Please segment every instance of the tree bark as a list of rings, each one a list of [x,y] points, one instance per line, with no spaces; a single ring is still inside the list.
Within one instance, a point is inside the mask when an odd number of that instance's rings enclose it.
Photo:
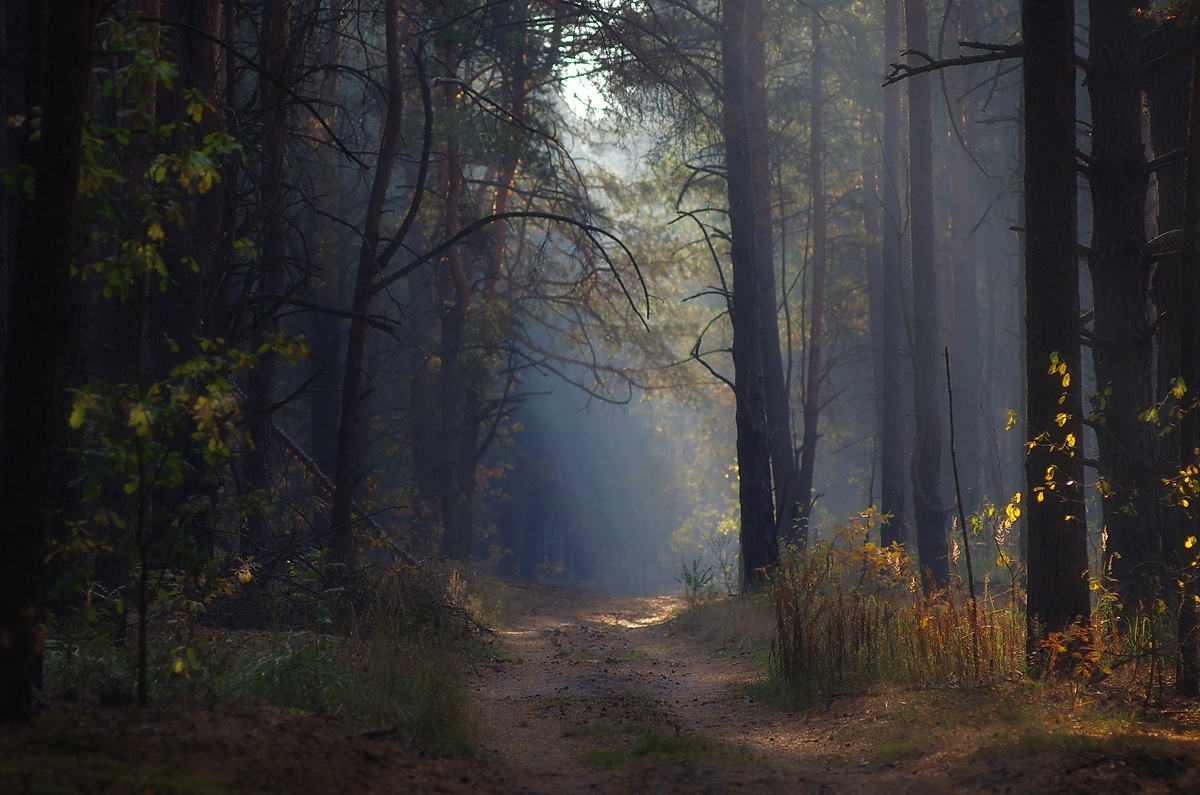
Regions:
[[[1190,85],[1193,64],[1189,58],[1168,55],[1193,42],[1193,23],[1186,24],[1178,15],[1163,18],[1147,14],[1139,17],[1139,34],[1142,64],[1163,57],[1157,69],[1142,69],[1142,86],[1146,100],[1152,153],[1156,158],[1187,149],[1188,141],[1189,107],[1180,101],[1180,85]],[[1176,379],[1183,375],[1180,349],[1185,313],[1182,301],[1182,253],[1181,249],[1162,256],[1152,270],[1151,295],[1154,305],[1156,359],[1156,395],[1163,408],[1162,416],[1166,422],[1176,422],[1192,396],[1186,392],[1180,400],[1173,395]],[[1153,175],[1156,192],[1156,234],[1161,235],[1182,230],[1185,205],[1185,159],[1159,164]],[[1190,533],[1182,531],[1181,523],[1187,523],[1188,510],[1176,500],[1168,500],[1159,534],[1162,538],[1162,559],[1159,565],[1164,571],[1186,566],[1191,560],[1180,555],[1187,549],[1182,545]],[[1168,433],[1159,438],[1164,468],[1161,479],[1169,483],[1179,477],[1182,460],[1179,433]],[[1173,595],[1171,608],[1192,609],[1176,603],[1183,594],[1172,588],[1164,588],[1164,593]],[[1164,580],[1168,586],[1174,577]]]
[[[258,212],[262,214],[259,247],[259,270],[256,287],[258,293],[270,296],[282,295],[286,270],[286,220],[284,216],[286,185],[291,131],[289,118],[290,99],[284,87],[289,81],[292,42],[290,0],[267,0],[263,7],[260,37],[260,58],[262,66],[258,88],[263,114],[262,151]],[[249,377],[246,389],[246,404],[251,442],[245,456],[244,488],[247,493],[257,493],[261,500],[269,497],[271,474],[270,450],[272,443],[270,407],[273,397],[276,370],[274,358],[269,352],[261,355]],[[259,554],[268,542],[269,524],[264,505],[248,515],[241,544],[242,555]],[[261,314],[250,323],[251,343],[254,347],[278,334],[279,327],[274,304],[265,303]]]
[[[377,260],[384,205],[397,158],[401,135],[402,97],[400,36],[398,0],[386,0],[384,11],[387,88],[386,107],[378,157],[364,218],[363,237],[359,252],[352,307],[353,317],[350,322],[345,354],[337,442],[334,498],[331,506],[329,548],[331,562],[350,566],[356,559],[352,518],[358,458],[360,405],[368,331],[368,320],[373,296],[372,287],[378,275],[380,265]]]
[[[824,327],[824,287],[826,263],[826,220],[823,170],[824,148],[822,129],[823,90],[822,85],[822,18],[815,10],[811,22],[812,58],[811,62],[809,175],[811,188],[812,250],[810,269],[812,282],[809,308],[810,326],[807,348],[807,371],[804,386],[803,427],[798,498],[800,502],[800,538],[807,543],[812,507],[812,497],[820,408]]]
[[[903,305],[903,258],[902,254],[904,221],[901,208],[903,190],[902,137],[902,95],[899,88],[893,87],[884,91],[883,182],[882,290],[884,298],[881,319],[885,341],[882,381],[876,384],[877,404],[882,404],[882,413],[878,420],[881,488],[881,510],[886,519],[881,528],[881,542],[883,546],[906,543],[908,518],[902,395],[908,391],[905,377],[908,335],[905,328]],[[885,64],[898,57],[901,47],[903,20],[901,0],[885,0]]]
[[[953,363],[957,452],[959,481],[966,515],[976,513],[980,507],[985,455],[982,403],[982,378],[980,333],[981,315],[978,303],[978,273],[975,231],[978,207],[975,197],[984,193],[978,187],[978,170],[972,159],[971,147],[975,144],[976,117],[973,97],[967,97],[956,103],[953,110],[960,141],[952,140],[950,221],[952,240],[952,262],[947,271],[951,280],[950,334],[947,341]],[[974,1],[963,0],[958,4],[957,37],[959,41],[971,40],[975,31]],[[957,43],[947,52],[951,58],[961,54]],[[1006,501],[1005,495],[995,494],[991,500]],[[967,77],[974,76],[974,70],[964,70]]]
[[[743,584],[747,589],[760,586],[765,572],[778,561],[777,528],[771,490],[771,443],[764,369],[764,316],[769,312],[774,315],[773,298],[764,297],[760,262],[771,253],[761,251],[763,240],[756,232],[762,205],[769,209],[769,198],[762,196],[762,181],[754,178],[756,168],[765,169],[766,142],[765,105],[752,104],[763,99],[765,74],[763,15],[761,0],[733,0],[724,6],[722,23],[723,119],[733,272],[732,313]]]
[[[1083,493],[1083,464],[1075,453],[1082,435],[1081,369],[1076,218],[1074,0],[1022,0],[1022,18],[1025,46],[1023,85],[1025,108],[1026,325],[1028,404],[1028,454],[1026,459],[1028,564],[1027,641],[1031,661],[1040,653],[1039,642],[1048,631],[1064,631],[1072,622],[1089,620],[1088,568]]]
[[[912,462],[912,477],[918,556],[925,591],[945,588],[949,583],[949,550],[945,527],[947,512],[942,498],[940,481],[943,461],[942,424],[938,400],[938,345],[939,341],[932,180],[933,169],[930,76],[920,75],[909,79],[910,192],[909,196],[913,290],[913,366],[917,435]],[[927,0],[905,0],[907,42],[910,49],[929,53]]]
[[[36,191],[33,199],[18,199],[19,223],[12,262],[4,264],[11,279],[4,367],[5,384],[21,386],[5,392],[0,427],[0,638],[0,722],[26,721],[32,716],[34,687],[40,686],[42,648],[46,637],[43,625],[45,541],[59,522],[61,479],[59,451],[66,445],[65,402],[61,368],[69,352],[73,334],[69,300],[74,216],[81,157],[81,136],[89,94],[92,42],[99,3],[74,0],[50,0],[31,13],[23,32],[32,49],[26,67],[25,114],[34,119],[40,107],[39,138],[35,141],[26,140],[22,161],[31,167]]]
[[[1090,49],[1088,87],[1093,116],[1091,158],[1087,169],[1093,214],[1091,252],[1088,261],[1093,284],[1094,324],[1092,351],[1097,384],[1093,407],[1099,455],[1098,485],[1104,495],[1102,508],[1107,537],[1104,567],[1111,576],[1127,614],[1148,610],[1159,592],[1162,530],[1168,508],[1162,481],[1165,460],[1156,425],[1144,415],[1157,404],[1153,321],[1150,303],[1150,269],[1145,246],[1146,163],[1142,135],[1142,107],[1138,37],[1131,16],[1137,4],[1124,0],[1089,4]]]
[[[1187,389],[1186,395],[1188,407],[1181,424],[1179,470],[1200,466],[1200,404],[1196,401],[1200,386],[1200,318],[1194,308],[1200,304],[1200,23],[1194,22],[1190,107],[1184,180],[1185,196],[1182,224],[1182,243],[1180,300],[1183,307],[1193,307],[1181,320],[1180,351],[1181,374]],[[1188,566],[1190,576],[1184,577],[1184,589],[1178,632],[1181,653],[1177,689],[1188,695],[1200,695],[1200,584],[1191,566],[1197,559],[1198,548],[1193,539],[1200,538],[1200,494],[1193,488],[1176,545],[1181,564]]]

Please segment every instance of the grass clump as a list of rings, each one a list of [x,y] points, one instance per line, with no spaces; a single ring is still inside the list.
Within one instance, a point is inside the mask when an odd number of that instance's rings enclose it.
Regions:
[[[751,761],[750,755],[743,750],[705,735],[689,733],[668,734],[652,731],[638,738],[632,748],[632,755],[639,757],[662,758],[679,758],[696,759],[722,765],[746,764]]]
[[[615,767],[624,763],[627,759],[626,754],[618,750],[605,748],[603,749],[594,749],[588,753],[588,760],[593,763],[605,767]]]
[[[614,767],[634,759],[662,760],[667,759],[685,759],[698,760],[720,765],[735,765],[748,764],[752,759],[751,755],[743,750],[705,735],[686,733],[669,733],[651,729],[642,729],[628,746],[623,749],[609,748],[595,749],[589,752],[587,757],[590,762],[607,767]]]
[[[927,597],[921,591],[914,566],[900,548],[884,549],[865,541],[870,522],[869,515],[837,530],[832,539],[820,541],[805,551],[787,554],[768,589],[775,613],[775,636],[772,648],[772,670],[777,683],[797,701],[809,701],[821,695],[869,692],[880,687],[1000,682],[1024,673],[1024,615],[1014,600],[999,600],[986,594],[979,601],[979,664],[975,666],[968,600],[960,587]]]

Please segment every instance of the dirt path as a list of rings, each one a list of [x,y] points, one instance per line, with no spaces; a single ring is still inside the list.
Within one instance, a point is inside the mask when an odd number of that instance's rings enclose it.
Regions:
[[[830,792],[847,793],[956,791],[955,782],[928,759],[919,765],[874,764],[869,749],[840,741],[845,727],[826,720],[807,720],[764,708],[746,694],[747,686],[762,678],[763,662],[746,649],[714,654],[670,620],[683,606],[677,597],[637,599],[569,591],[541,586],[515,586],[516,616],[500,634],[509,654],[478,669],[472,683],[490,753],[521,768],[525,791],[553,793],[594,792]]]
[[[510,584],[511,617],[500,633],[507,655],[479,667],[470,682],[481,719],[487,759],[505,772],[506,791],[536,793],[921,793],[1133,793],[1200,792],[1200,746],[1192,717],[1163,731],[1125,726],[1106,737],[1054,734],[1070,724],[1013,727],[1028,695],[956,692],[831,699],[822,710],[800,715],[769,708],[748,696],[748,686],[764,678],[764,657],[731,642],[717,651],[672,620],[683,606],[678,598],[637,599],[579,592],[543,586]]]

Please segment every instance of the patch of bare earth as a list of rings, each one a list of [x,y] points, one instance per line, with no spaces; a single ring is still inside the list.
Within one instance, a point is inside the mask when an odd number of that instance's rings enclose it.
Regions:
[[[772,708],[747,695],[765,675],[763,656],[730,644],[718,651],[685,630],[673,619],[683,607],[678,598],[637,599],[579,592],[538,585],[508,585],[514,616],[500,633],[509,654],[479,667],[472,682],[489,756],[516,775],[528,792],[565,793],[724,792],[873,793],[1028,792],[1200,792],[1200,749],[1192,712],[1182,712],[1168,725],[1103,737],[1064,737],[1061,726],[1031,727],[1011,700],[1033,699],[1032,690],[1004,695],[955,691],[832,698],[815,711],[789,713]]]
[[[380,727],[357,726],[300,712],[236,706],[103,707],[92,698],[57,702],[30,727],[0,727],[0,793],[297,793],[766,793],[1135,793],[1200,792],[1200,735],[1195,704],[1179,704],[1153,720],[1135,716],[1104,725],[1077,723],[1079,701],[1101,696],[1014,688],[1003,693],[952,689],[832,698],[815,710],[788,714],[749,696],[766,674],[762,649],[696,635],[675,618],[683,604],[676,598],[638,599],[580,592],[547,586],[509,583],[502,586],[508,612],[493,659],[475,661],[468,681],[480,737],[476,755],[456,756],[434,752]]]

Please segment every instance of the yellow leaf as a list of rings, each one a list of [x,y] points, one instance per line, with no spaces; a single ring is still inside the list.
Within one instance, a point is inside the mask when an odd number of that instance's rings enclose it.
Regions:
[[[182,659],[177,659],[172,667],[173,673],[177,674],[181,674],[184,669],[184,663]]]
[[[1039,503],[1043,502],[1044,500],[1044,492],[1039,491],[1036,498]]]
[[[1063,388],[1069,387],[1071,382],[1071,378],[1070,373],[1064,373],[1062,377],[1062,384]]]
[[[1066,424],[1069,419],[1069,414],[1065,413],[1057,413],[1055,420],[1058,426],[1062,427]]]
[[[1194,536],[1189,536],[1185,541],[1184,547],[1189,549],[1196,545],[1198,539]]]
[[[1076,437],[1072,434],[1068,433],[1066,437],[1066,446],[1069,448],[1074,448],[1076,444]]]
[[[151,418],[144,406],[137,404],[130,409],[127,423],[129,427],[133,427],[137,436],[141,437],[145,437],[149,435],[150,431]]]

